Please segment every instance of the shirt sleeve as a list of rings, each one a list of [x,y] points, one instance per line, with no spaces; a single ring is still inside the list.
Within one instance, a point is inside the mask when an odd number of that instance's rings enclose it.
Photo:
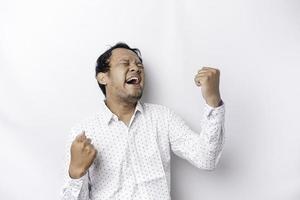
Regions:
[[[68,172],[70,160],[70,148],[72,143],[76,136],[76,135],[81,133],[81,130],[72,129],[66,145],[63,174],[64,174],[64,184],[62,188],[61,195],[61,200],[89,200],[90,182],[89,176],[89,172],[87,170],[87,173],[81,177],[77,179],[74,179],[69,176],[69,172]]]
[[[199,134],[190,129],[182,119],[171,110],[169,110],[169,120],[168,125],[169,135],[169,139],[171,146],[172,151],[178,156],[188,161],[195,166],[202,169],[211,170],[215,169],[220,157],[223,148],[224,140],[225,126],[224,128],[225,114],[225,105],[223,102],[222,105],[215,108],[205,104],[204,110],[201,121],[201,130]]]

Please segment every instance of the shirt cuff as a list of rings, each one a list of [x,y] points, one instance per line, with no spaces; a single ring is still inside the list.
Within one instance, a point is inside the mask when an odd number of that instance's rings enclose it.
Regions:
[[[205,115],[209,120],[211,117],[216,118],[220,118],[224,117],[225,111],[225,103],[222,101],[221,105],[217,107],[213,107],[206,103],[205,102],[204,113]]]
[[[86,174],[81,177],[76,179],[72,178],[69,175],[68,178],[68,182],[71,189],[73,195],[77,197],[78,196],[83,185],[84,180],[87,178],[87,173],[84,173]]]

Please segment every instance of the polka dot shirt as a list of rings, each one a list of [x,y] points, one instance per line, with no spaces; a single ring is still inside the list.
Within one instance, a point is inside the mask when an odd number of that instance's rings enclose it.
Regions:
[[[224,142],[224,134],[225,108],[224,103],[220,106],[216,108],[211,107],[206,103],[201,122],[201,132],[197,133],[190,129],[183,120],[171,110],[165,106],[138,101],[135,111],[128,126],[117,117],[106,105],[103,100],[101,103],[101,111],[93,117],[87,119],[72,129],[66,146],[65,175],[65,184],[60,195],[62,200],[106,200],[110,199],[135,200],[165,200],[170,199],[170,149],[178,156],[185,159],[193,165],[202,169],[211,170],[215,168],[220,156]],[[76,135],[80,134],[84,130],[87,137],[91,138],[92,143],[98,152],[96,158],[85,175],[77,179],[69,178],[68,169],[70,158],[70,146]]]

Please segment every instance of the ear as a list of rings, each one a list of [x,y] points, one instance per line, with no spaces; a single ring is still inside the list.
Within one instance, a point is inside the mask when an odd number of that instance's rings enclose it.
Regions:
[[[105,85],[107,84],[106,77],[106,73],[100,72],[99,72],[96,77],[97,80],[100,84]]]

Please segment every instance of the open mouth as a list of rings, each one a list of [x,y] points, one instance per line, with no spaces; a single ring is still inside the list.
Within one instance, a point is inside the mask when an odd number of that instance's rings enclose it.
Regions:
[[[138,85],[140,82],[140,78],[136,77],[132,77],[126,80],[127,85],[128,84],[133,85]]]

